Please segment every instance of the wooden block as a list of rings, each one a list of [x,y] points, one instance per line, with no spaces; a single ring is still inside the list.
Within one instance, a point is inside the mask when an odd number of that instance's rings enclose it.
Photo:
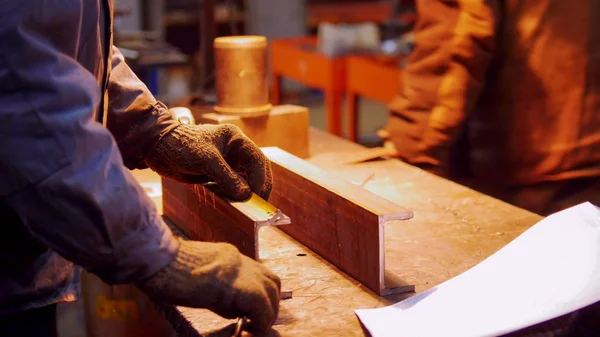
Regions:
[[[378,294],[383,296],[395,293],[413,291],[414,286],[386,276],[385,269],[384,229],[386,222],[394,220],[406,220],[413,217],[413,212],[343,180],[337,178],[278,148],[263,148],[263,151],[272,162],[274,181],[274,187],[269,201],[293,219],[295,225],[281,227],[282,230]]]
[[[307,158],[309,154],[309,112],[307,108],[293,105],[274,106],[268,116],[252,117],[224,115],[213,113],[208,113],[202,114],[196,119],[196,123],[225,124],[223,123],[233,124],[241,128],[247,136],[255,142],[260,147],[278,147],[301,158]]]
[[[233,244],[245,255],[259,261],[258,232],[262,226],[270,225],[277,226],[291,223],[290,219],[285,215],[268,203],[255,195],[247,202],[232,202],[221,198],[201,185],[186,184],[167,178],[162,178],[163,194],[163,212],[168,221],[191,239],[200,241],[219,242],[227,242]]]

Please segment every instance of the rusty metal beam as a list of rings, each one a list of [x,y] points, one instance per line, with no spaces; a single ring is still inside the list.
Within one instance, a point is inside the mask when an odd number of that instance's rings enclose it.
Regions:
[[[259,229],[264,226],[276,226],[290,224],[290,218],[261,198],[254,194],[250,200],[243,202],[232,202],[219,197],[202,185],[194,185],[186,184],[167,178],[162,178],[163,192],[163,214],[175,227],[179,229],[188,237],[194,240],[214,242],[227,242],[236,246],[243,254],[259,261],[258,236]]]
[[[398,220],[406,220],[413,217],[413,212],[350,183],[336,177],[278,148],[263,148],[263,152],[271,160],[274,179],[274,187],[270,198],[270,202],[291,217],[294,222],[294,226],[285,226],[280,229],[307,247],[381,296],[397,293],[413,291],[415,286],[389,276],[385,273],[384,229],[387,222]]]

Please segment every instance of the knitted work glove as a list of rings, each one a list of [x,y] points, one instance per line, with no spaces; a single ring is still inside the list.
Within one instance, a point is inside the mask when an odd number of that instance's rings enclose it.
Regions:
[[[267,201],[272,188],[272,173],[269,161],[259,148],[236,126],[227,124],[219,125],[210,125],[180,125],[162,138],[146,160],[146,165],[161,175],[186,183],[202,183],[213,182],[217,185],[212,188],[214,192],[237,201],[248,199],[253,191]]]
[[[138,284],[139,288],[152,299],[172,304],[195,308],[203,308],[208,309],[226,318],[231,319],[246,316],[250,321],[246,329],[254,334],[259,335],[265,334],[275,322],[278,313],[280,296],[280,279],[261,264],[243,255],[231,244],[190,241],[180,240],[179,251],[174,261],[149,279]]]

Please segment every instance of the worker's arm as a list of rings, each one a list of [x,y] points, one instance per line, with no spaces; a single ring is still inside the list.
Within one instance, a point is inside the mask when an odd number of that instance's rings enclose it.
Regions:
[[[107,113],[107,127],[114,135],[126,166],[131,169],[138,168],[147,168],[145,161],[148,155],[162,137],[181,124],[175,120],[163,103],[157,101],[145,85],[135,74],[126,63],[119,49],[112,46],[111,69],[108,85],[108,95],[109,99]]]
[[[0,200],[14,210],[33,237],[55,252],[111,283],[135,282],[151,297],[170,303],[210,309],[228,318],[247,316],[252,322],[249,328],[263,334],[273,323],[277,315],[280,286],[278,277],[258,263],[242,255],[232,245],[221,243],[206,243],[176,240],[157,212],[153,204],[123,164],[119,150],[111,133],[91,117],[100,100],[100,91],[95,77],[77,62],[73,55],[83,48],[78,41],[81,35],[76,29],[79,13],[71,1],[41,9],[42,3],[7,0],[0,7],[0,144]]]
[[[62,17],[60,10],[53,15],[28,2],[5,1],[0,10],[0,145],[0,196],[19,216],[27,229],[46,246],[62,256],[96,274],[109,283],[122,283],[140,281],[156,273],[176,258],[178,244],[143,190],[123,165],[119,151],[110,132],[91,118],[100,98],[100,91],[95,77],[70,56],[69,52],[77,49],[77,31],[69,36],[71,12]]]
[[[232,125],[182,125],[173,118],[164,104],[157,102],[153,96],[127,65],[118,49],[113,46],[112,67],[108,89],[109,98],[107,126],[115,136],[125,162],[129,168],[142,168],[147,166],[162,175],[188,183],[217,182],[218,189],[214,191],[236,200],[245,200],[253,191],[267,199],[273,186],[269,162],[257,146],[243,134],[240,129]]]
[[[461,134],[464,123],[478,99],[486,79],[486,73],[494,55],[496,43],[496,30],[500,20],[499,13],[500,0],[417,0],[417,12],[418,21],[415,28],[415,48],[410,55],[403,74],[403,87],[400,93],[389,106],[391,111],[388,127],[389,135],[396,147],[401,158],[412,164],[428,168],[439,173],[446,173],[450,150]]]

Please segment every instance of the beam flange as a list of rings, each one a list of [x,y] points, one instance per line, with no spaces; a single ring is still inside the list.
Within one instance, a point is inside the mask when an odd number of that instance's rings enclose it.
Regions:
[[[278,148],[271,147],[262,149],[266,156],[271,160],[274,180],[274,187],[269,201],[292,218],[294,222],[294,226],[285,226],[280,229],[307,247],[381,296],[397,293],[414,291],[414,286],[406,283],[385,273],[384,229],[387,222],[401,220],[407,220],[413,217],[413,212],[387,200],[360,187],[338,178]]]

